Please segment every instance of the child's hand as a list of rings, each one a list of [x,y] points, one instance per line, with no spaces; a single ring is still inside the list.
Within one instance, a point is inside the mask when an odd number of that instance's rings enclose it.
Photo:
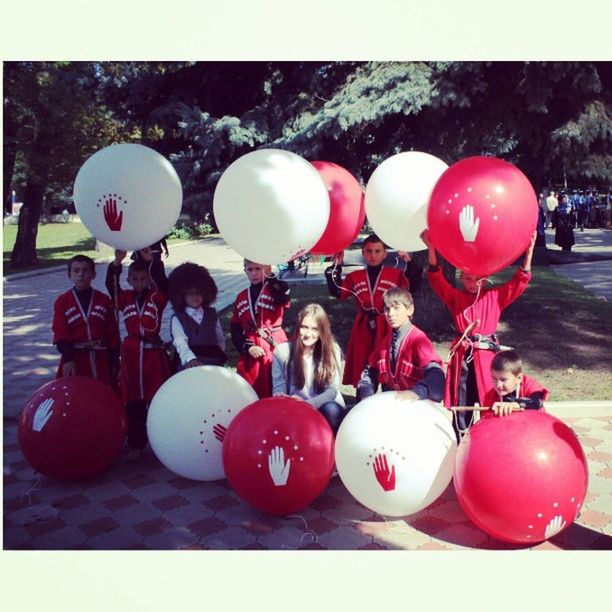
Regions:
[[[263,357],[265,355],[265,351],[260,347],[255,345],[250,347],[249,346],[248,353],[251,357],[256,359],[259,358]]]
[[[63,365],[62,371],[62,375],[66,377],[72,376],[76,376],[76,362],[74,361],[66,361]]]
[[[185,366],[185,368],[190,368],[199,366],[203,365],[201,361],[198,359],[192,359],[192,360],[188,362]]]
[[[404,261],[404,262],[409,263],[412,259],[409,253],[408,253],[404,251],[397,251],[397,253],[398,257]]]
[[[344,251],[340,251],[338,252],[333,254],[333,257],[332,262],[334,266],[343,264],[344,255]]]
[[[509,415],[512,411],[521,410],[521,408],[519,404],[515,402],[496,402],[492,405],[491,409],[494,414],[498,416],[505,416]]]
[[[115,265],[121,265],[122,262],[127,255],[127,251],[118,249],[116,249],[114,253],[115,255],[115,259],[114,261]]]

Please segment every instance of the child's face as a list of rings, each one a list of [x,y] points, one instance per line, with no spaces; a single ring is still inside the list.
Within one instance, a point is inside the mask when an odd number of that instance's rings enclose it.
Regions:
[[[505,396],[515,391],[518,387],[523,377],[522,372],[516,375],[509,371],[500,371],[492,370],[491,372],[493,384],[495,389],[500,396]]]
[[[149,287],[150,280],[148,274],[144,271],[135,271],[130,273],[127,280],[130,285],[136,293],[140,293]]]
[[[390,326],[394,329],[400,329],[405,323],[409,321],[414,312],[414,305],[407,306],[399,302],[395,302],[389,305],[385,305],[384,310],[385,317]]]
[[[245,272],[251,284],[258,284],[263,282],[265,277],[266,266],[250,262],[245,265]]]
[[[376,266],[381,265],[387,254],[387,251],[382,242],[367,242],[362,249],[362,253],[365,261],[368,266]]]
[[[203,295],[197,288],[192,288],[188,289],[184,296],[185,304],[190,307],[196,309],[202,306],[204,301]]]
[[[90,288],[92,282],[96,275],[95,270],[92,270],[91,266],[87,262],[75,261],[71,265],[68,277],[78,291]]]
[[[479,283],[482,287],[486,281],[488,277],[484,277],[470,274],[462,271],[461,276],[461,281],[466,292],[472,294],[477,294],[479,287]]]
[[[319,329],[316,321],[313,316],[307,315],[302,320],[299,330],[299,338],[303,345],[308,348],[313,347],[319,339]]]

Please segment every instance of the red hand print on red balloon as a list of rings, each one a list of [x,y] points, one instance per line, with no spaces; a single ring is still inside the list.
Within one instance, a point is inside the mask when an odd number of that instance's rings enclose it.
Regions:
[[[386,455],[382,454],[376,456],[373,466],[374,472],[377,479],[382,488],[386,491],[391,491],[395,489],[395,467],[393,464],[390,471],[388,465]]]
[[[218,424],[216,424],[213,428],[213,432],[215,436],[219,442],[223,442],[227,429],[227,428],[222,425]]]
[[[105,221],[111,231],[121,231],[123,216],[123,211],[117,212],[117,207],[116,200],[110,195],[106,200],[103,208]]]

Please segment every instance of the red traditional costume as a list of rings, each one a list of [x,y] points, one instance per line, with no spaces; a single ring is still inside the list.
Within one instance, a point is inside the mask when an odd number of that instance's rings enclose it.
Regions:
[[[400,269],[382,266],[375,284],[371,287],[367,269],[362,269],[349,273],[344,279],[341,284],[339,299],[344,299],[354,296],[358,310],[353,325],[346,355],[343,383],[356,386],[372,352],[377,344],[382,340],[390,328],[384,316],[383,294],[388,290],[395,287],[408,288],[409,282]]]
[[[422,380],[425,374],[425,368],[430,364],[435,363],[442,368],[443,362],[435,350],[431,341],[423,331],[412,324],[409,330],[403,338],[397,352],[397,358],[394,371],[391,366],[391,328],[369,357],[368,365],[378,371],[378,382],[383,385],[383,389],[404,390],[409,390]]]
[[[71,343],[76,367],[76,375],[92,377],[114,387],[111,372],[109,349],[117,349],[119,345],[119,337],[117,324],[112,303],[108,296],[98,290],[92,289],[91,299],[86,313],[84,310],[73,288],[58,297],[54,304],[54,313],[52,325],[53,344],[64,341]],[[63,355],[60,361],[56,377],[61,378],[65,361]]]
[[[473,321],[479,321],[468,337],[461,340],[461,336],[456,337],[451,346],[453,352],[447,373],[444,403],[447,407],[459,405],[459,388],[462,364],[465,358],[472,352],[479,401],[480,405],[484,405],[485,395],[492,387],[490,366],[494,356],[499,347],[495,334],[502,311],[525,291],[531,278],[531,273],[519,268],[511,280],[502,285],[488,289],[483,287],[476,300],[476,295],[453,287],[445,278],[440,268],[428,272],[429,281],[433,290],[450,310],[455,327],[461,335]]]
[[[156,288],[147,289],[140,306],[135,291],[119,289],[118,298],[118,306],[122,313],[127,334],[121,346],[120,388],[123,401],[143,400],[149,402],[159,388],[170,376],[170,364],[159,335],[163,311],[167,302],[167,296]]]
[[[272,377],[271,372],[274,347],[280,343],[287,342],[287,336],[282,327],[284,313],[289,302],[279,303],[270,288],[270,281],[265,281],[255,303],[252,302],[250,287],[240,292],[235,299],[231,324],[233,328],[239,326],[242,332],[244,346],[235,346],[241,354],[237,364],[237,372],[251,384],[260,398],[272,396]],[[249,355],[247,350],[248,346],[258,346],[264,350],[265,356],[258,358],[254,358]],[[236,340],[232,334],[233,341],[237,344]]]

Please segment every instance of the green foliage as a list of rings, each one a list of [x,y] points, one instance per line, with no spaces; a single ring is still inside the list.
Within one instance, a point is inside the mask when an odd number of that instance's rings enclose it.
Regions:
[[[175,239],[188,240],[203,237],[213,233],[214,229],[209,223],[200,223],[189,221],[179,221],[168,234],[168,239]]]

